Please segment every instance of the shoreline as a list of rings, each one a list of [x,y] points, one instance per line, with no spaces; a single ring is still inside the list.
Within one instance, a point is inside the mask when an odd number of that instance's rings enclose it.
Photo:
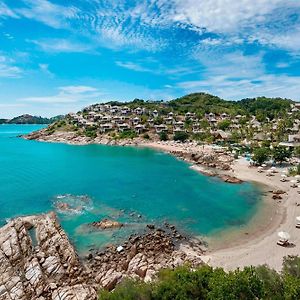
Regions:
[[[141,139],[133,140],[110,141],[106,139],[99,139],[89,143],[85,137],[83,141],[63,139],[61,135],[52,139],[48,136],[45,138],[29,138],[41,141],[65,143],[75,145],[97,144],[123,146],[146,147],[165,152],[191,164],[190,168],[207,176],[226,176],[255,184],[259,184],[263,189],[262,203],[255,214],[244,227],[227,230],[223,230],[212,235],[212,238],[205,237],[212,245],[203,256],[203,260],[213,267],[222,267],[227,270],[231,270],[240,267],[255,265],[267,264],[278,271],[281,271],[282,261],[283,257],[287,255],[297,255],[300,251],[300,238],[297,238],[295,224],[295,216],[296,212],[293,200],[297,194],[295,190],[290,187],[289,182],[280,182],[280,175],[278,173],[271,177],[267,177],[265,172],[259,174],[256,168],[248,168],[248,162],[243,159],[233,160],[233,158],[224,154],[220,149],[209,145],[198,146],[194,143],[184,144],[172,142],[145,141]],[[293,248],[286,248],[276,245],[277,240],[277,233],[279,230],[288,231],[291,235],[291,240],[297,245]],[[194,153],[214,155],[219,151],[221,152],[217,156],[220,163],[211,167],[209,162],[204,165],[194,160]],[[283,195],[283,200],[272,200],[270,190],[279,190],[280,189],[287,191],[287,194]]]

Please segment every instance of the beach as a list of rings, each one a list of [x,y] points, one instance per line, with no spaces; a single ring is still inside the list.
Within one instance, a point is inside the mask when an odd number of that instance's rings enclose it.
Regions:
[[[251,265],[256,266],[266,264],[278,271],[282,268],[283,257],[290,255],[298,255],[300,252],[300,240],[299,229],[295,228],[296,222],[296,218],[300,213],[300,208],[296,204],[300,199],[297,188],[292,188],[289,179],[285,182],[280,181],[282,173],[280,171],[272,176],[266,176],[266,172],[258,173],[257,168],[248,168],[248,162],[244,159],[238,159],[233,166],[234,174],[239,178],[246,181],[258,182],[270,188],[270,190],[282,190],[286,192],[280,201],[275,200],[273,213],[267,212],[266,226],[255,231],[250,235],[240,241],[235,241],[237,246],[226,245],[215,251],[208,251],[204,259],[213,267],[222,267],[227,270],[231,270]],[[293,243],[293,246],[283,247],[277,245],[279,231],[287,231],[291,236],[290,242]],[[270,197],[271,193],[265,197]]]

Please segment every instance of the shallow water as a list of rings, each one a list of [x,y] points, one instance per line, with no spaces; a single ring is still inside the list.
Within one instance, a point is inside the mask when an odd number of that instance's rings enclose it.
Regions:
[[[219,230],[238,227],[248,222],[255,213],[261,198],[260,190],[249,182],[238,185],[225,183],[215,178],[207,177],[189,169],[189,165],[169,155],[149,149],[95,145],[77,146],[23,140],[16,135],[39,129],[40,125],[0,125],[0,222],[4,223],[6,219],[19,215],[38,213],[56,209],[56,204],[64,195],[87,196],[90,204],[80,213],[59,213],[60,221],[79,251],[85,252],[90,247],[102,246],[106,243],[114,242],[133,232],[139,231],[148,223],[159,223],[166,221],[173,223],[186,232],[197,235],[210,235]],[[87,223],[99,220],[107,216],[129,224],[118,231],[93,232]],[[70,200],[72,205],[80,206],[76,200]]]

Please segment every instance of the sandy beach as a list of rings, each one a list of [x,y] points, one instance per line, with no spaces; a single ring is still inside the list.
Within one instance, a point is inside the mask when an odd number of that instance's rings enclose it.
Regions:
[[[225,245],[220,250],[208,252],[204,259],[210,265],[214,267],[222,267],[227,270],[231,270],[251,265],[255,266],[265,264],[279,271],[281,270],[283,258],[288,255],[298,255],[300,252],[300,230],[295,227],[296,223],[296,217],[300,215],[300,208],[296,204],[300,199],[298,192],[299,188],[292,188],[289,179],[285,182],[280,181],[282,173],[280,169],[272,176],[266,176],[266,172],[259,173],[256,168],[249,168],[246,160],[242,158],[236,161],[233,167],[233,174],[244,181],[250,181],[260,183],[270,188],[270,190],[284,190],[286,193],[282,195],[283,200],[271,200],[278,203],[272,207],[275,211],[267,213],[267,220],[265,220],[265,227],[257,229],[250,235],[240,241],[236,241],[237,246]],[[277,245],[279,231],[287,231],[291,236],[290,242],[294,244],[292,247],[282,247]]]

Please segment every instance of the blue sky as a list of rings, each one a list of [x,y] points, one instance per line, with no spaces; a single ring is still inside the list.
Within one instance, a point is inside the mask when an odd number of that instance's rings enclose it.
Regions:
[[[247,97],[266,96],[279,96],[300,100],[300,0],[294,0],[131,0],[79,0],[75,1],[49,0],[0,0],[0,117],[9,117],[25,113],[48,116],[75,111],[91,103],[112,100],[130,100],[135,98],[167,100],[181,96],[188,93],[202,91],[211,93],[227,99],[235,100]]]

